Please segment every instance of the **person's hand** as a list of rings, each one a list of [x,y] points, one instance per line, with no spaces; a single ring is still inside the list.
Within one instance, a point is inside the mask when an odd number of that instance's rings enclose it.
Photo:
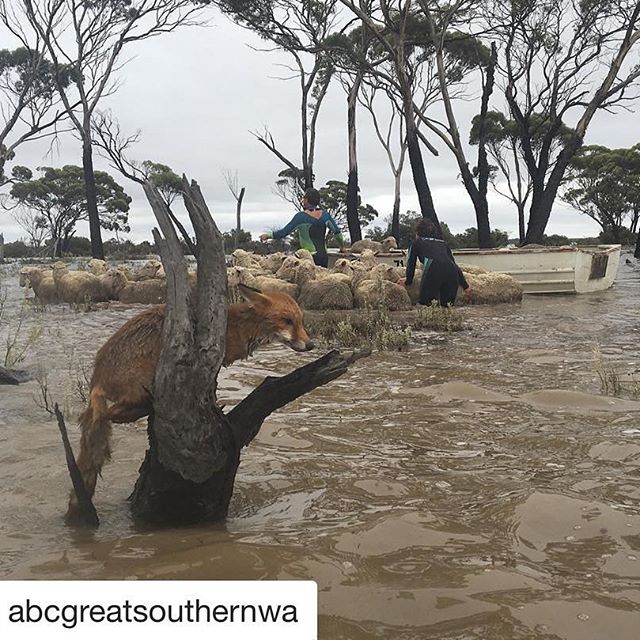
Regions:
[[[470,299],[472,294],[472,290],[471,287],[468,287],[468,288],[464,290],[464,294],[467,299]]]
[[[350,251],[350,247],[344,245],[340,247],[339,250],[340,253],[347,253]]]
[[[260,241],[263,242],[267,241],[269,239],[269,235],[266,233],[264,233],[259,236]]]
[[[398,284],[402,286],[407,286],[406,282],[406,278],[401,278],[398,280]]]

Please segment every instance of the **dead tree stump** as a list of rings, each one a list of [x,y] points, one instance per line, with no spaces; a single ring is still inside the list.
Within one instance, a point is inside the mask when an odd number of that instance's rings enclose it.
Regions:
[[[222,237],[211,216],[197,184],[183,179],[184,200],[196,235],[197,287],[190,295],[187,269],[179,240],[166,206],[153,185],[146,183],[144,188],[161,230],[153,229],[167,277],[167,308],[163,331],[163,346],[152,389],[153,411],[148,421],[149,447],[131,498],[132,511],[136,517],[157,524],[183,524],[221,520],[227,515],[242,449],[256,436],[264,420],[269,414],[300,396],[342,375],[353,361],[367,354],[363,353],[346,356],[334,351],[286,376],[267,379],[225,416],[216,403],[217,377],[224,357],[226,326],[227,296],[226,270]]]

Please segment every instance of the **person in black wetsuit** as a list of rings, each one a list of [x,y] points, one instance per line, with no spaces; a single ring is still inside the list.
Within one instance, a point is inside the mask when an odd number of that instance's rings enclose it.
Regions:
[[[320,194],[318,190],[311,188],[306,191],[302,202],[303,210],[295,214],[286,226],[281,229],[263,233],[260,237],[261,242],[270,239],[281,239],[297,230],[301,248],[309,250],[313,257],[315,264],[326,268],[328,264],[328,257],[326,241],[326,235],[327,227],[334,234],[342,250],[345,243],[340,229],[331,215],[320,207]]]
[[[454,305],[459,284],[464,290],[466,295],[470,295],[470,288],[462,272],[456,263],[449,247],[445,241],[436,237],[437,229],[434,223],[427,219],[421,219],[418,224],[416,230],[416,236],[409,249],[406,271],[405,287],[412,284],[415,273],[416,262],[420,261],[423,271],[420,289],[419,304],[424,305],[430,305],[434,300],[442,306]]]

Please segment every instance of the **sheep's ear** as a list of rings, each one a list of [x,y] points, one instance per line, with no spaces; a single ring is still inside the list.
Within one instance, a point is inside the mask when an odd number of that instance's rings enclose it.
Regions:
[[[243,284],[238,285],[240,293],[243,297],[249,304],[253,305],[257,304],[261,302],[266,302],[267,298],[257,289],[248,286]]]

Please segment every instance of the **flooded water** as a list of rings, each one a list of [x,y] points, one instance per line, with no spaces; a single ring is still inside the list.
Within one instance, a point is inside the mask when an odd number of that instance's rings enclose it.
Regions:
[[[147,444],[144,424],[115,427],[114,456],[99,484],[95,502],[103,523],[95,533],[78,533],[62,524],[69,482],[56,425],[36,403],[39,383],[0,388],[0,576],[6,578],[315,579],[319,586],[320,637],[335,639],[515,639],[636,640],[640,633],[640,400],[604,396],[592,361],[595,344],[606,362],[631,372],[640,364],[640,273],[622,263],[616,287],[603,293],[578,296],[526,297],[522,305],[464,309],[470,330],[450,335],[420,333],[408,353],[378,353],[352,367],[348,374],[269,417],[255,442],[244,452],[228,521],[222,526],[148,532],[135,529],[126,504]],[[45,377],[50,396],[65,406],[70,423],[82,406],[73,389],[101,343],[136,310],[122,307],[87,313],[56,307],[37,317],[43,331],[23,365]],[[283,373],[316,356],[273,347],[222,372],[220,390],[221,400],[231,406],[267,375]],[[14,276],[5,278],[14,327],[21,294]],[[9,328],[2,326],[1,345]]]

